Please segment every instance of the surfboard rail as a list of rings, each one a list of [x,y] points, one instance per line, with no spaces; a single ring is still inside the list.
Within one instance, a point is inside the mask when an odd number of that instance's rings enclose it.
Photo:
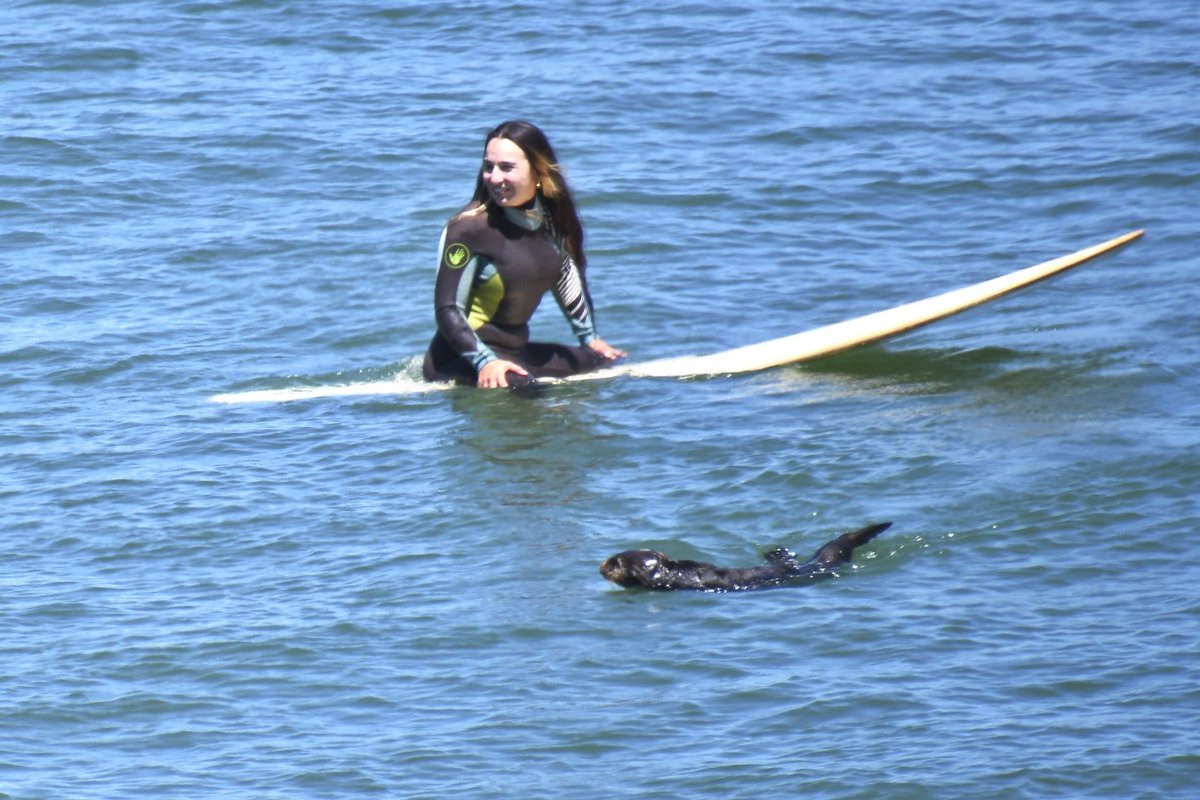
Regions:
[[[609,377],[621,374],[642,377],[677,377],[743,373],[823,358],[908,332],[1028,287],[1117,249],[1143,236],[1145,229],[1138,229],[1087,248],[985,281],[930,297],[791,335],[702,356],[672,357],[572,377],[568,380]]]

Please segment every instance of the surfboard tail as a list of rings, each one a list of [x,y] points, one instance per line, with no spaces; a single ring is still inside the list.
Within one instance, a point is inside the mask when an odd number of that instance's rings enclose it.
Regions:
[[[856,531],[846,533],[823,545],[811,559],[810,563],[826,567],[847,563],[851,561],[854,549],[869,542],[881,533],[891,527],[891,521],[869,525]]]
[[[1036,284],[1125,245],[1141,237],[1145,231],[1139,229],[1067,255],[954,290],[795,334],[706,355],[666,358],[621,367],[625,374],[647,377],[679,377],[745,373],[778,366],[815,360],[904,334]]]

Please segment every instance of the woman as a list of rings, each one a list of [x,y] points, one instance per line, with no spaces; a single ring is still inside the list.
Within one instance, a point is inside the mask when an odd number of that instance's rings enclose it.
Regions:
[[[437,330],[424,359],[424,376],[429,381],[454,381],[486,388],[503,387],[541,377],[559,377],[595,369],[625,355],[596,336],[593,310],[584,275],[583,232],[574,201],[550,143],[540,129],[525,121],[507,121],[490,132],[485,141],[483,164],[470,205],[450,220],[442,234],[435,292]],[[580,343],[578,347],[530,342],[528,323],[546,292],[551,290]]]

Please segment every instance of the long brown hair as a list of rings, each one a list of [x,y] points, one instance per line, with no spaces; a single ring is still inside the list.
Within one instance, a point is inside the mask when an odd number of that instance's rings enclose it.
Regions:
[[[570,188],[552,147],[543,131],[532,123],[522,120],[511,120],[502,123],[488,133],[484,143],[485,154],[488,143],[497,138],[507,139],[519,146],[528,159],[539,187],[538,191],[553,228],[581,270],[587,266],[583,245],[583,229]],[[490,197],[480,171],[477,178],[473,201],[483,206],[490,205]]]

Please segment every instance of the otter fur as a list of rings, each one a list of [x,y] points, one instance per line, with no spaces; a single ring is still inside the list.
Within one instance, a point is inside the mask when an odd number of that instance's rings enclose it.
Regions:
[[[709,592],[743,591],[793,585],[835,576],[835,568],[851,562],[854,549],[866,543],[891,526],[890,521],[871,525],[842,535],[826,543],[808,561],[800,563],[792,553],[781,547],[765,553],[767,565],[739,568],[718,567],[707,563],[688,560],[674,560],[657,551],[644,549],[624,551],[604,561],[599,570],[605,578],[623,587],[637,587],[654,590],[695,590]]]

